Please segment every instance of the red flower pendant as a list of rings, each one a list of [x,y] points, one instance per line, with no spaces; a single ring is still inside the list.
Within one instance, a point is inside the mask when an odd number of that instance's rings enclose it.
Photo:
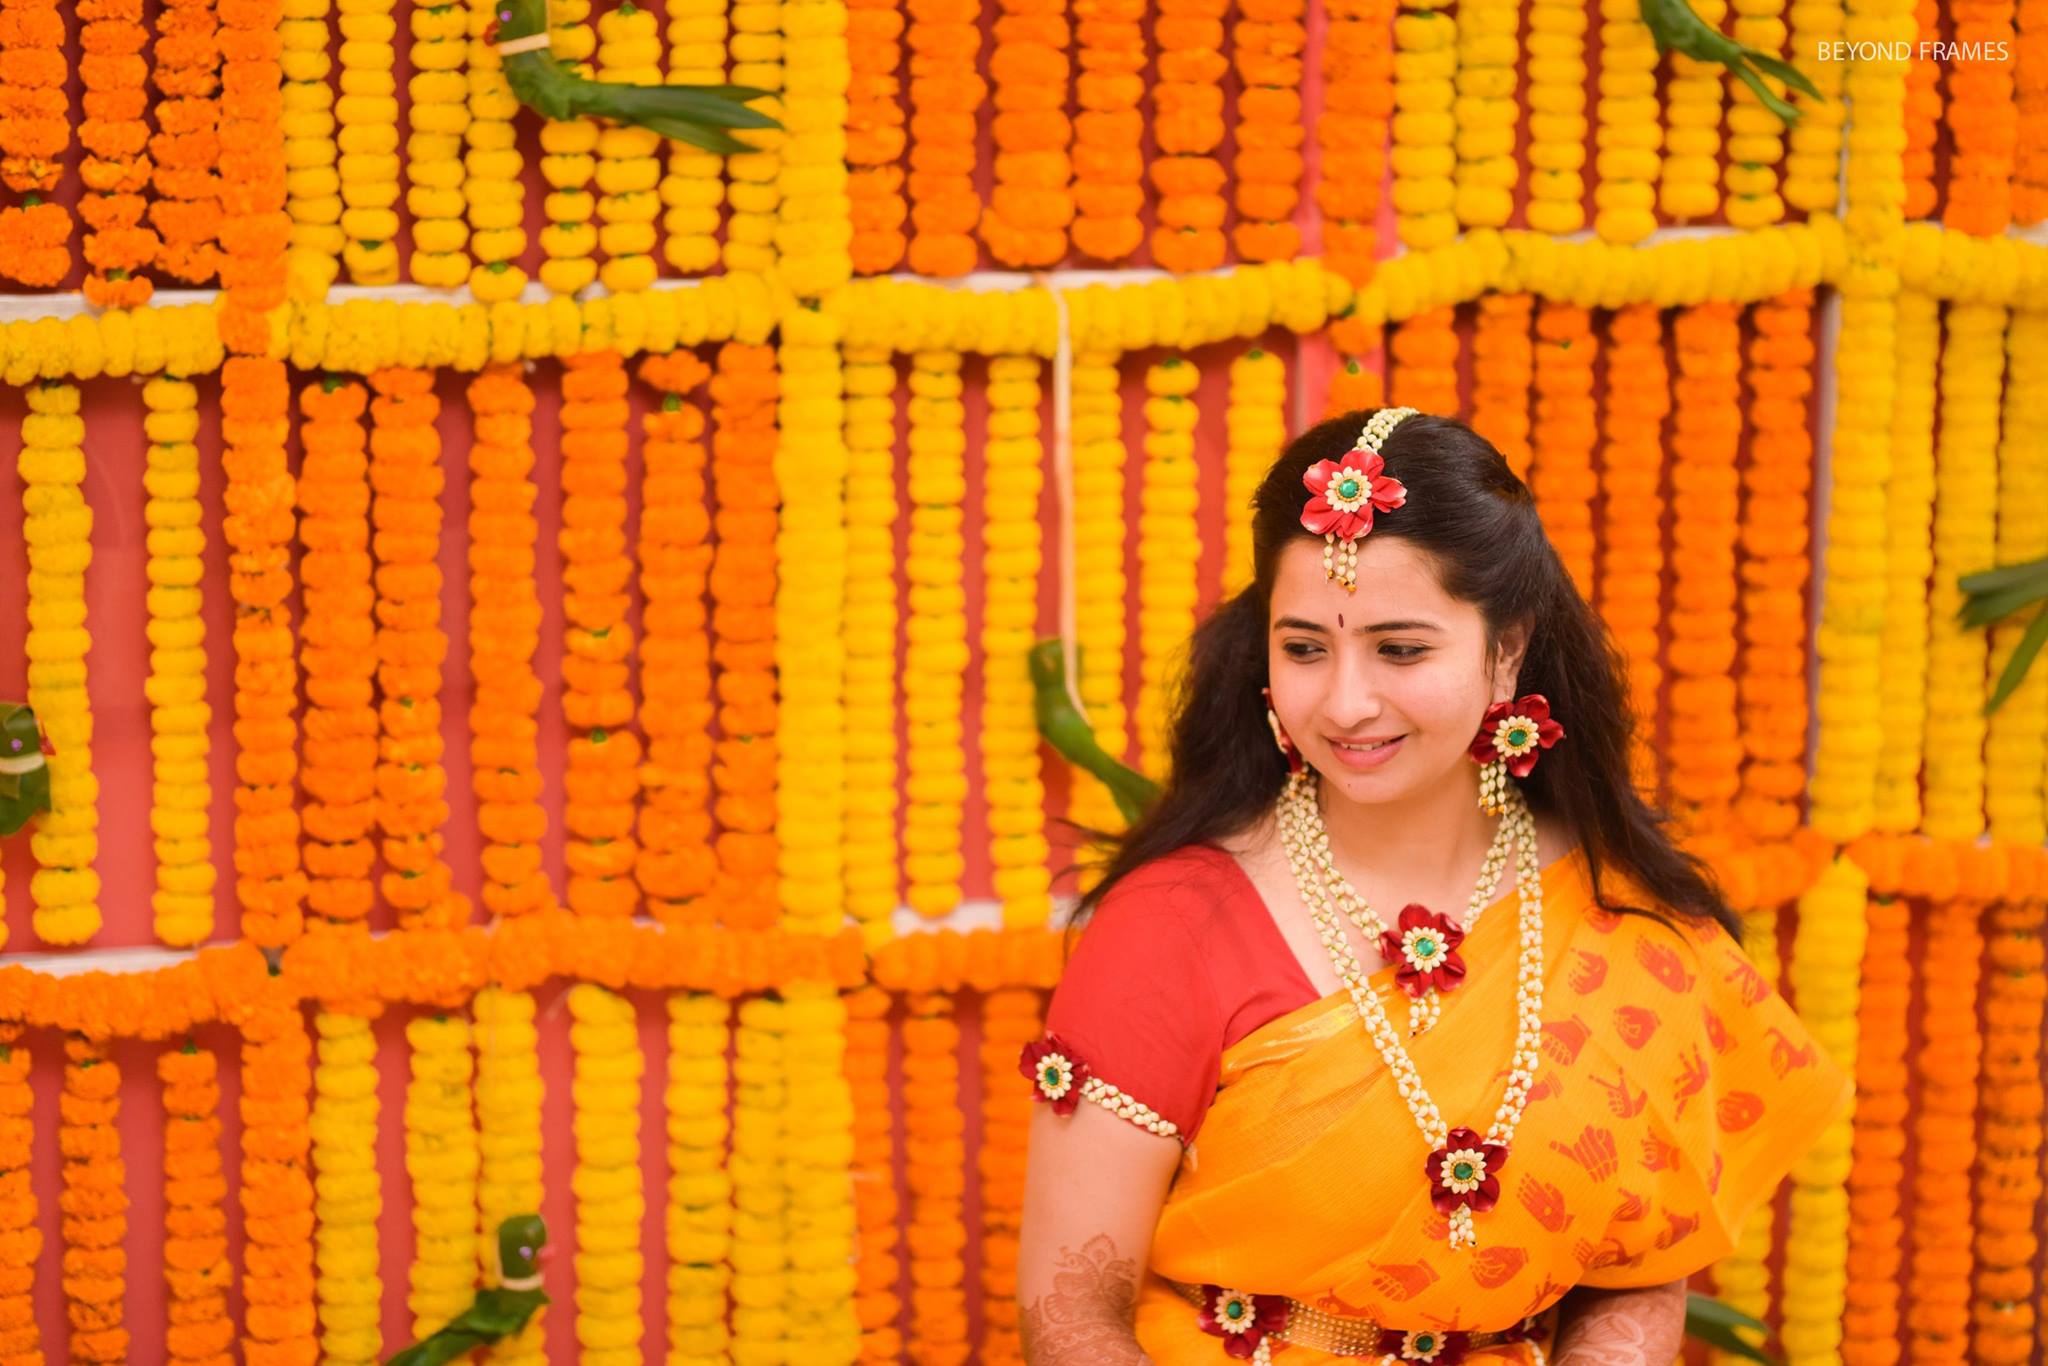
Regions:
[[[1515,700],[1495,703],[1487,711],[1469,750],[1470,757],[1482,765],[1504,760],[1509,773],[1518,778],[1527,777],[1537,762],[1540,750],[1553,747],[1565,734],[1563,727],[1551,717],[1547,699],[1539,694],[1529,694]]]
[[[1304,472],[1304,483],[1313,495],[1306,503],[1301,520],[1303,527],[1317,535],[1334,534],[1339,540],[1352,540],[1371,532],[1375,511],[1388,512],[1404,505],[1407,490],[1398,480],[1384,474],[1384,458],[1376,452],[1354,448],[1339,461],[1321,460]]]
[[[1288,1311],[1285,1296],[1258,1296],[1206,1284],[1199,1323],[1203,1331],[1224,1338],[1226,1354],[1243,1359],[1252,1359],[1265,1335],[1277,1332],[1285,1326]]]
[[[1020,1053],[1019,1072],[1036,1083],[1036,1100],[1052,1103],[1056,1114],[1069,1115],[1079,1107],[1082,1088],[1089,1076],[1089,1069],[1084,1060],[1054,1034],[1048,1032],[1043,1038],[1026,1044]]]
[[[1425,1162],[1425,1173],[1431,1184],[1433,1205],[1439,1213],[1450,1215],[1461,1207],[1484,1213],[1497,1203],[1500,1187],[1498,1175],[1509,1153],[1505,1145],[1486,1142],[1478,1132],[1463,1126],[1448,1131],[1446,1146],[1433,1151]]]
[[[1376,1351],[1400,1362],[1423,1362],[1438,1366],[1455,1366],[1465,1360],[1468,1354],[1469,1334],[1461,1331],[1427,1330],[1402,1331],[1382,1329]]]
[[[1396,982],[1410,997],[1419,998],[1432,989],[1445,994],[1462,983],[1467,970],[1457,950],[1466,932],[1443,915],[1431,911],[1418,903],[1411,903],[1402,909],[1395,929],[1383,931],[1378,946],[1383,957],[1397,966]]]

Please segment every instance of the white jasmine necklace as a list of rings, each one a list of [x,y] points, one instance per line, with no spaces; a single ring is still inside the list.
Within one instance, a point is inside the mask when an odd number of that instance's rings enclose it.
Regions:
[[[1366,976],[1336,917],[1334,893],[1316,858],[1316,848],[1327,850],[1327,835],[1316,799],[1316,774],[1309,770],[1291,776],[1278,804],[1282,840],[1298,887],[1331,959],[1430,1151],[1424,1165],[1435,1208],[1449,1219],[1449,1246],[1453,1251],[1477,1245],[1472,1215],[1490,1210],[1499,1196],[1499,1174],[1528,1098],[1540,1054],[1543,956],[1542,891],[1533,817],[1518,790],[1509,790],[1502,829],[1512,829],[1516,850],[1520,923],[1517,993],[1518,1028],[1508,1084],[1490,1128],[1483,1136],[1466,1127],[1449,1129],[1424,1086],[1390,1019],[1366,982]]]

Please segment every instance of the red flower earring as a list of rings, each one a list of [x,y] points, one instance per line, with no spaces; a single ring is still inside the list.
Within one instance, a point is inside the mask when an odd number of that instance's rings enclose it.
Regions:
[[[1525,779],[1536,765],[1540,750],[1551,748],[1566,735],[1562,725],[1551,717],[1548,700],[1539,694],[1528,694],[1512,701],[1500,701],[1490,706],[1468,751],[1471,758],[1482,766],[1480,803],[1487,815],[1504,813],[1507,775]]]
[[[1266,717],[1279,751],[1286,757],[1289,774],[1301,773],[1305,765],[1300,753],[1286,734],[1272,706],[1270,686],[1261,690],[1266,706]]]

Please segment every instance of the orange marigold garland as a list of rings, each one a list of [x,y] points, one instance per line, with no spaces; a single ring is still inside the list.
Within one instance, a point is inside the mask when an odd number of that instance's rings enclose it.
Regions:
[[[68,1343],[69,1359],[80,1362],[125,1362],[129,1335],[123,1323],[127,1194],[118,1131],[120,1077],[103,1044],[82,1038],[67,1039],[59,1144],[63,1158],[62,1228],[65,1246],[62,1278],[71,1332]]]
[[[1905,100],[1903,113],[1905,142],[1901,157],[1905,191],[1903,214],[1908,221],[1932,217],[1937,204],[1936,149],[1944,102],[1940,85],[1943,63],[1932,55],[1917,55],[1906,61],[1904,77]],[[1938,41],[1941,13],[1939,0],[1915,0],[1914,19],[1919,42]]]
[[[719,732],[713,769],[714,811],[719,825],[717,899],[725,928],[768,928],[779,915],[774,889],[778,854],[775,799],[777,710],[773,603],[777,564],[776,542],[778,493],[773,475],[779,383],[773,347],[731,342],[720,348],[710,390],[713,400],[712,481],[717,497],[711,577],[713,659],[718,670]]]
[[[1811,291],[1798,290],[1755,306],[1745,374],[1751,430],[1750,459],[1741,476],[1745,498],[1741,530],[1741,595],[1740,732],[1745,753],[1737,815],[1744,829],[1761,842],[1772,843],[1789,838],[1800,823],[1808,720],[1806,601],[1811,562],[1807,553],[1813,448],[1808,412],[1815,350],[1812,338]]]
[[[297,1006],[276,1000],[252,1002],[243,1029],[241,1093],[241,1198],[245,1244],[243,1360],[250,1366],[302,1366],[317,1354],[313,1297],[313,1191],[309,1170],[310,1135],[308,1125],[311,1041]]]
[[[1074,157],[1074,200],[1076,215],[1071,231],[1073,244],[1081,253],[1102,262],[1121,262],[1135,250],[1145,233],[1140,217],[1144,203],[1141,102],[1147,56],[1143,27],[1145,0],[1074,0],[1078,72],[1075,82]]]
[[[452,888],[452,873],[441,854],[448,811],[439,695],[447,638],[440,625],[441,449],[435,422],[440,408],[431,371],[392,367],[371,375],[370,481],[374,489],[376,652],[381,701],[378,709],[377,820],[385,869],[379,885],[385,902],[396,909],[401,927],[448,928],[469,922],[468,898]]]
[[[1071,158],[1072,126],[1065,113],[1072,64],[1067,53],[1072,38],[1064,0],[999,0],[1002,12],[995,20],[990,68],[993,84],[994,185],[979,227],[994,259],[1011,267],[1044,267],[1058,264],[1067,254],[1067,229],[1074,216]]]
[[[1304,0],[1241,0],[1239,17],[1232,27],[1233,59],[1241,87],[1237,105],[1238,121],[1234,129],[1237,223],[1231,234],[1238,256],[1245,261],[1289,261],[1299,254],[1300,234],[1294,220],[1303,173],[1302,53],[1306,45]]]
[[[19,204],[0,207],[0,273],[32,288],[60,285],[71,268],[71,215],[65,207],[42,197],[60,184],[71,139],[71,115],[66,95],[69,74],[63,6],[56,0],[0,0],[0,47],[8,58],[0,73],[0,185],[22,196]]]
[[[534,666],[542,614],[532,574],[538,532],[531,417],[535,397],[517,363],[488,366],[467,387],[474,427],[470,451],[470,663],[475,692],[469,709],[472,786],[478,801],[478,825],[483,838],[481,899],[492,916],[516,916],[554,904],[554,894],[543,869],[541,845],[549,820],[541,802],[535,716],[543,690]]]
[[[908,998],[909,1017],[902,1026],[902,1083],[910,1212],[906,1237],[912,1285],[911,1332],[907,1355],[914,1360],[959,1361],[969,1348],[964,1282],[966,1229],[963,1219],[966,1159],[959,1091],[959,1029],[953,1018],[955,999],[944,992],[919,993]]]
[[[2015,82],[2019,132],[2015,156],[2015,177],[2012,190],[2014,219],[2022,225],[2033,226],[2048,218],[2048,0],[2017,0],[2014,17],[2017,31]],[[1907,217],[1925,217],[1913,212],[1909,204]]]
[[[1413,407],[1424,413],[1453,416],[1460,412],[1458,365],[1460,343],[1455,330],[1456,309],[1448,305],[1419,312],[1395,326],[1390,343],[1391,373],[1388,390],[1393,405]]]
[[[1609,386],[1600,414],[1603,446],[1600,474],[1603,509],[1598,545],[1598,606],[1626,660],[1630,699],[1637,723],[1631,755],[1634,782],[1646,794],[1655,794],[1660,783],[1662,759],[1658,739],[1658,699],[1663,677],[1661,588],[1665,562],[1662,526],[1665,512],[1663,430],[1671,405],[1661,310],[1651,302],[1622,308],[1609,315],[1604,346],[1609,374],[1628,377],[1627,383]]]
[[[219,265],[218,239],[222,223],[221,186],[218,170],[221,149],[219,89],[221,57],[214,0],[164,0],[152,54],[151,77],[159,97],[153,108],[158,129],[150,144],[155,164],[150,219],[161,235],[160,266],[175,279],[196,285],[213,279]],[[325,22],[319,24],[323,39],[317,56],[294,49],[294,58],[318,66],[321,80],[293,73],[291,109],[305,119],[321,122],[332,102],[326,75]],[[324,150],[332,205],[332,222],[339,223],[339,177],[332,168],[334,143],[326,136],[307,149],[316,155]],[[316,239],[331,254],[340,250],[339,227],[331,227]],[[297,174],[321,179],[320,162],[301,166]],[[306,98],[316,85],[324,100]]]
[[[980,74],[980,0],[905,0],[910,20],[908,32],[911,122],[910,173],[907,180],[912,226],[908,255],[909,269],[923,276],[956,277],[972,271],[979,257],[974,235],[982,205],[973,179],[977,164],[977,112],[987,98],[987,84]]]
[[[1570,304],[1547,301],[1536,311],[1535,392],[1531,473],[1536,506],[1547,533],[1581,594],[1591,601],[1595,592],[1595,539],[1591,513],[1598,486],[1592,458],[1598,435],[1598,414],[1591,396],[1598,346],[1588,309]]]
[[[0,1361],[9,1366],[43,1366],[44,1359],[34,1305],[35,1274],[44,1242],[32,1180],[32,1170],[35,1099],[29,1081],[31,1054],[23,1041],[24,1025],[0,1022]]]
[[[1952,6],[1956,52],[1948,68],[1948,106],[1944,117],[1955,144],[1949,164],[1943,218],[1945,226],[1981,236],[2002,234],[2012,221],[2012,181],[2017,146],[2019,109],[2014,93],[2014,0],[1957,0]]]
[[[142,50],[148,39],[141,0],[80,0],[82,55],[79,64],[84,118],[77,131],[85,153],[79,172],[86,191],[78,210],[88,229],[83,248],[89,271],[83,286],[87,300],[102,308],[135,308],[147,303],[153,290],[150,280],[139,273],[154,263],[160,245],[156,232],[143,223],[147,203],[142,192],[150,182],[147,69]]]
[[[307,839],[304,849],[309,912],[326,922],[364,924],[374,899],[375,832],[378,818],[378,714],[374,686],[378,660],[370,547],[370,476],[363,419],[368,395],[361,383],[332,376],[306,384],[300,394],[303,457],[298,488],[301,508],[303,639],[306,697],[302,818]]]
[[[1672,751],[1671,789],[1684,806],[1709,811],[1722,809],[1738,795],[1742,754],[1731,670],[1736,646],[1736,550],[1740,490],[1727,476],[1735,461],[1744,407],[1739,382],[1739,313],[1734,303],[1706,303],[1681,310],[1674,325],[1679,369],[1674,384],[1675,419],[1671,436],[1672,562],[1675,573],[1668,653],[1672,673],[1670,734],[1685,741]]]
[[[1472,345],[1474,360],[1471,427],[1487,436],[1518,476],[1526,478],[1533,458],[1530,442],[1532,391],[1535,381],[1536,350],[1533,338],[1533,295],[1486,293],[1479,298]]]
[[[898,72],[903,60],[904,11],[892,0],[848,0],[846,43],[851,66],[846,129],[852,265],[856,275],[882,274],[899,266],[907,249],[904,154],[907,143]]]
[[[1319,158],[1314,196],[1323,217],[1323,239],[1326,266],[1356,285],[1370,277],[1378,252],[1377,219],[1386,160],[1387,126],[1393,110],[1393,52],[1386,36],[1395,16],[1393,0],[1329,0],[1322,48],[1323,102],[1316,129]],[[1356,355],[1365,353],[1357,339],[1339,338],[1339,345]]]
[[[2042,908],[2036,888],[2015,887],[1990,909],[1976,1189],[1978,1221],[1970,1361],[1994,1366],[2031,1361],[2035,1344],[2037,1218],[2042,1191],[2043,1083],[2040,1061],[2047,978],[2043,975]]]
[[[1957,892],[1955,867],[1947,868],[1948,887],[1929,890],[1933,905],[1920,958],[1924,1042],[1913,1057],[1918,1086],[1918,1110],[1914,1123],[1917,1163],[1913,1176],[1911,1255],[1907,1283],[1908,1360],[1915,1364],[1965,1360],[1969,1341],[1973,1234],[1971,1173],[1976,1161],[1975,1119],[1982,1044],[1977,1022],[1980,961],[1984,948],[1979,926],[1982,903]],[[1929,846],[1929,858],[1944,859],[1942,846]]]
[[[889,1078],[889,1017],[894,997],[878,986],[867,985],[846,994],[847,1021],[844,1066],[854,1106],[852,1164],[857,1251],[855,1309],[862,1331],[860,1363],[897,1363],[904,1353],[900,1328],[898,1190],[894,1173],[896,1145]]]
[[[1385,405],[1385,388],[1384,377],[1379,370],[1365,366],[1355,357],[1346,357],[1343,365],[1331,375],[1321,416],[1327,418]]]
[[[164,1109],[164,1273],[169,1324],[165,1341],[166,1358],[174,1366],[222,1366],[231,1360],[235,1326],[227,1312],[227,1292],[234,1274],[226,1255],[225,1180],[220,1149],[220,1095],[215,1054],[189,1043],[158,1055],[157,1068]]]
[[[1896,885],[1874,874],[1859,1000],[1853,1163],[1848,1181],[1850,1209],[1846,1301],[1841,1352],[1846,1366],[1893,1366],[1900,1359],[1900,1274],[1906,1228],[1901,1209],[1907,1172],[1904,1162],[1909,1076],[1908,1012],[1912,969],[1908,940],[1909,903],[1896,894]]]
[[[626,618],[632,567],[625,545],[627,376],[619,353],[602,351],[568,358],[562,374],[561,517],[558,545],[563,558],[565,645],[562,704],[571,732],[564,818],[567,835],[568,906],[582,916],[630,916],[639,900],[633,873],[637,849],[633,828],[642,742],[630,728],[635,718],[628,676],[635,638]]]
[[[1224,263],[1227,205],[1221,193],[1225,172],[1216,155],[1224,136],[1222,79],[1229,65],[1221,50],[1225,35],[1223,20],[1230,0],[1159,0],[1153,31],[1159,45],[1155,80],[1150,88],[1154,138],[1159,154],[1147,167],[1151,183],[1159,192],[1150,244],[1153,263],[1177,273],[1214,269]]]
[[[663,397],[643,418],[643,477],[637,554],[644,601],[640,647],[642,724],[647,740],[646,795],[638,816],[639,857],[634,872],[652,913],[666,922],[709,924],[712,911],[699,900],[711,891],[716,872],[709,801],[713,744],[710,727],[715,710],[705,603],[713,552],[706,481],[706,426],[703,408],[683,397],[707,381],[710,369],[689,350],[644,358],[638,371]]]
[[[1015,1072],[1015,1055],[1043,1032],[1043,995],[1026,987],[991,991],[982,998],[982,1039],[979,1052],[982,1075],[982,1142],[976,1158],[981,1182],[982,1319],[984,1336],[978,1348],[981,1361],[1023,1363],[1016,1292],[1019,1233],[1022,1219],[1027,1140],[1034,1097],[1030,1091],[1009,1083]]]

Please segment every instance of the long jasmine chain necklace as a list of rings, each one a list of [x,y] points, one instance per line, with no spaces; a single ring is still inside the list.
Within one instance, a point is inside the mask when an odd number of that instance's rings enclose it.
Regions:
[[[1518,1027],[1508,1086],[1492,1123],[1484,1137],[1467,1127],[1448,1129],[1386,1012],[1366,983],[1366,975],[1338,921],[1333,891],[1315,852],[1328,849],[1327,833],[1317,802],[1315,773],[1309,770],[1291,776],[1279,802],[1279,825],[1291,870],[1334,965],[1431,1152],[1424,1165],[1435,1208],[1449,1219],[1449,1246],[1453,1251],[1477,1245],[1472,1214],[1490,1210],[1499,1198],[1499,1174],[1531,1090],[1540,1054],[1543,954],[1542,894],[1533,816],[1517,789],[1509,789],[1502,829],[1511,829],[1516,848],[1520,925],[1517,994]]]
[[[1399,928],[1390,929],[1336,866],[1328,835],[1312,790],[1306,803],[1282,801],[1278,817],[1284,834],[1290,827],[1306,845],[1313,865],[1337,906],[1371,943],[1380,944],[1386,957],[1401,967],[1401,985],[1410,992],[1409,1036],[1425,1033],[1441,1016],[1440,984],[1448,991],[1463,979],[1464,965],[1456,949],[1476,927],[1484,910],[1493,902],[1515,835],[1515,824],[1504,817],[1498,824],[1461,925],[1416,906],[1404,910]],[[1304,819],[1303,810],[1316,814],[1316,820]]]

